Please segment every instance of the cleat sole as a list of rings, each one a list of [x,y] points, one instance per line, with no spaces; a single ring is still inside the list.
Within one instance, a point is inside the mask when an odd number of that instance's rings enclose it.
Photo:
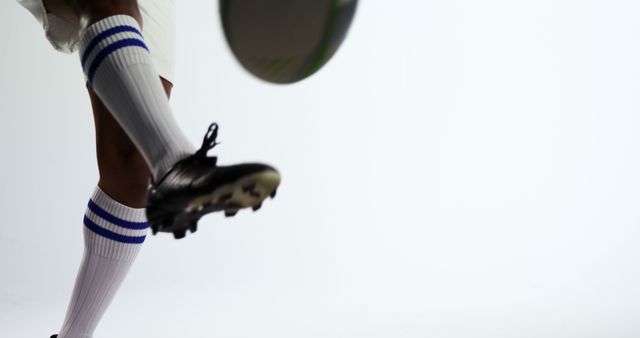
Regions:
[[[223,211],[226,217],[232,217],[236,215],[240,209],[251,208],[255,211],[261,208],[263,201],[269,196],[274,197],[276,189],[280,183],[280,175],[274,170],[266,170],[243,177],[234,182],[219,186],[212,192],[208,194],[204,194],[192,199],[182,211],[176,214],[172,214],[173,218],[160,216],[156,226],[151,230],[155,233],[160,232],[172,232],[177,240],[185,237],[187,231],[193,232],[197,232],[197,222],[203,216],[212,212]]]

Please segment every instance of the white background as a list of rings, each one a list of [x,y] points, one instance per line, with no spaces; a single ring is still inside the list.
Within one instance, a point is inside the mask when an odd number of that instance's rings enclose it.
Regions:
[[[223,40],[214,0],[179,3],[179,65],[173,105],[181,126],[197,146],[210,121],[221,123],[220,146],[214,150],[221,162],[266,161],[280,168],[284,180],[277,199],[267,202],[259,213],[241,212],[232,220],[215,214],[202,221],[200,232],[179,242],[166,235],[149,237],[127,281],[98,329],[96,337],[210,338],[286,337],[319,338],[640,337],[640,96],[640,2],[629,0],[503,0],[399,1],[363,0],[348,38],[334,59],[314,77],[293,86],[273,86],[254,79],[237,65]],[[0,96],[0,335],[15,338],[47,337],[61,326],[82,251],[81,221],[87,201],[97,180],[92,119],[77,58],[52,51],[35,20],[13,1],[1,1]]]

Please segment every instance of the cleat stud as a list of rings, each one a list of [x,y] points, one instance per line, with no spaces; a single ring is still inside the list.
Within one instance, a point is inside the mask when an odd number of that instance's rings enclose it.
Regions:
[[[255,211],[259,210],[262,206],[262,203],[260,203],[252,207],[252,210]]]
[[[197,222],[195,221],[190,224],[190,231],[191,233],[195,233],[197,230]]]
[[[158,228],[157,226],[153,226],[151,227],[152,233],[152,235],[156,235],[158,232]]]
[[[228,217],[232,217],[236,215],[238,211],[237,209],[229,209],[225,210],[225,216]]]
[[[176,239],[181,239],[185,237],[186,235],[186,231],[184,230],[177,230],[173,232],[175,240]]]
[[[277,189],[275,189],[270,195],[271,198],[275,198],[277,191]]]

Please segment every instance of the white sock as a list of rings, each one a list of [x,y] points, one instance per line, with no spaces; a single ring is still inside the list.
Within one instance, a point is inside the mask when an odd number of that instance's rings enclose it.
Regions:
[[[145,209],[134,209],[118,203],[97,187],[86,211],[84,222],[85,253],[77,277],[73,293],[62,329],[59,334],[58,338],[91,338],[95,329],[129,270],[146,236],[147,228]]]
[[[84,72],[90,85],[132,140],[142,154],[151,169],[154,178],[159,179],[175,162],[192,154],[195,150],[179,128],[174,118],[158,74],[152,62],[137,21],[132,17],[124,15],[116,15],[101,20],[88,27],[80,44],[80,56]]]

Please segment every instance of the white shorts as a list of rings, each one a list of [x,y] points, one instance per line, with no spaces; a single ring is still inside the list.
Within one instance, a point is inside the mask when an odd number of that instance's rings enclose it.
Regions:
[[[175,35],[175,5],[173,0],[138,0],[138,4],[143,20],[143,35],[151,53],[151,57],[160,76],[173,83],[175,74]],[[42,0],[16,0],[23,6],[29,10],[43,26],[47,38],[55,49],[62,52],[71,53],[77,51],[79,42],[86,27],[86,23],[80,20],[66,0],[51,0],[47,2],[49,13],[45,8]]]

